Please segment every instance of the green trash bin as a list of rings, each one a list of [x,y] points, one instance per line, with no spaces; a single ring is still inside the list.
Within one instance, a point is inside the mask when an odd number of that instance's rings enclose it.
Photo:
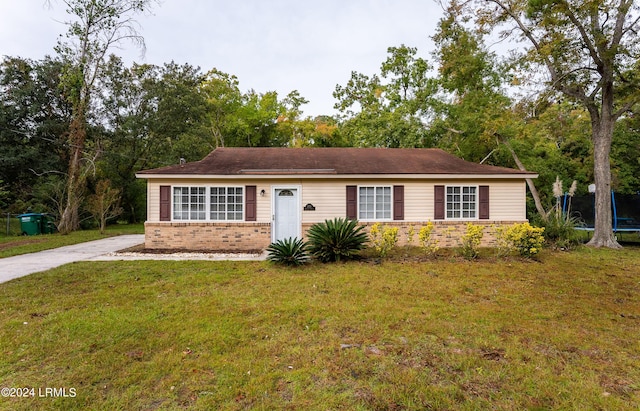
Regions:
[[[21,235],[36,235],[42,233],[42,225],[43,215],[39,213],[26,213],[18,216],[21,226]]]
[[[57,231],[53,216],[49,214],[35,213],[25,213],[18,216],[21,226],[21,235],[53,234]]]
[[[55,224],[54,216],[49,214],[42,214],[41,229],[42,234],[52,234],[56,232],[57,228]]]

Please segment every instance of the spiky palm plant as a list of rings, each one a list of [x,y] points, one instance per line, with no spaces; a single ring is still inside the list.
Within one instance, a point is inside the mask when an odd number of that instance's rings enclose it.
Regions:
[[[270,244],[267,248],[268,253],[267,260],[284,265],[294,266],[298,266],[308,262],[310,258],[307,249],[307,244],[302,239],[294,238],[287,238]]]
[[[363,226],[359,226],[357,220],[350,220],[342,218],[336,218],[332,220],[326,220],[322,223],[315,223],[309,230],[307,234],[309,241],[309,249],[312,255],[322,262],[340,261],[342,259],[348,259],[354,257],[360,250],[364,249],[368,238]]]

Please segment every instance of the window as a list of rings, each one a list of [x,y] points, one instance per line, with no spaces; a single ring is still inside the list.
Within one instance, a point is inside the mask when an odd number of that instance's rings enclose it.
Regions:
[[[206,187],[174,187],[173,192],[173,218],[176,220],[206,220]]]
[[[210,202],[210,220],[243,220],[243,191],[242,187],[211,187]]]
[[[391,186],[384,186],[382,187],[359,187],[359,219],[368,220],[378,220],[391,219],[392,200],[391,199]]]
[[[477,215],[477,186],[448,186],[446,189],[446,219],[475,219]]]
[[[229,220],[242,220],[244,204],[243,187],[173,187],[173,220],[210,220],[214,221]]]

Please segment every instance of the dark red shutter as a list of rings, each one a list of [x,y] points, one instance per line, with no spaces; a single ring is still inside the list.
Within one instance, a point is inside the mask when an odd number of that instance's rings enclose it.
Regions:
[[[404,220],[404,186],[401,185],[397,186],[393,186],[393,220]]]
[[[348,219],[357,220],[357,186],[346,186],[346,214]]]
[[[257,221],[257,191],[256,186],[245,186],[245,221]]]
[[[479,186],[479,198],[478,196],[479,204],[479,219],[489,219],[489,186]]]
[[[171,221],[171,186],[160,186],[160,221]]]
[[[445,217],[445,186],[441,185],[435,185],[434,188],[434,220],[443,220]]]

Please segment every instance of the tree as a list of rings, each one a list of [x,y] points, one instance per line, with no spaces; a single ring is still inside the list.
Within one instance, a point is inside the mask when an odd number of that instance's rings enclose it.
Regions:
[[[106,224],[108,220],[115,218],[122,214],[123,210],[119,205],[120,201],[120,190],[112,188],[109,180],[99,180],[96,185],[95,194],[89,196],[87,207],[90,212],[98,223],[100,227],[100,231],[103,235],[106,228]]]
[[[0,179],[5,181],[9,195],[6,202],[11,205],[12,212],[22,212],[29,207],[40,210],[46,207],[34,198],[34,188],[39,182],[41,176],[63,175],[65,170],[66,151],[60,137],[68,127],[70,116],[70,106],[59,91],[59,80],[63,67],[62,62],[48,57],[40,61],[33,61],[16,57],[6,57],[0,64],[0,154]]]
[[[431,132],[440,147],[470,161],[479,162],[483,160],[491,162],[491,158],[486,157],[497,148],[496,133],[504,134],[505,125],[513,122],[509,115],[512,103],[502,88],[506,76],[499,66],[495,55],[485,49],[482,34],[473,32],[465,27],[458,19],[454,10],[448,10],[447,16],[440,20],[434,39],[437,47],[434,55],[439,63],[438,71],[439,75],[438,82],[441,92],[441,101],[433,107],[438,115],[431,125]]]
[[[239,82],[236,76],[227,74],[216,69],[212,69],[207,74],[205,79],[200,88],[206,97],[207,101],[207,116],[210,123],[210,129],[214,139],[214,143],[215,147],[225,147],[226,142],[226,138],[229,133],[233,119],[242,103],[242,94],[239,89]]]
[[[619,248],[612,231],[610,158],[612,139],[616,121],[640,102],[640,38],[638,34],[640,20],[638,5],[632,0],[592,0],[588,1],[566,0],[533,0],[526,2],[514,0],[476,0],[464,3],[453,0],[450,5],[470,18],[474,18],[479,30],[505,28],[501,36],[522,41],[524,49],[520,54],[523,67],[530,74],[542,67],[547,76],[545,81],[547,87],[582,105],[588,111],[591,122],[591,137],[594,147],[594,177],[596,186],[595,205],[596,213],[595,230],[589,246]]]
[[[426,135],[426,123],[431,115],[428,102],[435,89],[433,80],[428,77],[429,65],[426,60],[416,57],[417,49],[403,45],[388,48],[389,57],[382,63],[380,74],[370,76],[352,71],[350,79],[345,86],[337,85],[333,94],[338,101],[334,107],[342,113],[341,131],[352,146],[388,147],[423,147],[432,145]]]
[[[208,108],[206,95],[200,91],[204,77],[199,69],[187,64],[181,65],[170,63],[159,66],[144,64],[135,64],[126,68],[118,57],[111,56],[100,82],[100,95],[95,97],[100,101],[98,116],[107,131],[105,137],[93,143],[103,151],[97,165],[102,177],[109,179],[114,186],[122,191],[123,217],[132,223],[144,218],[146,185],[134,176],[138,170],[179,163],[180,157],[192,161],[201,159],[215,146],[207,122]]]
[[[83,166],[87,137],[87,119],[91,109],[92,97],[97,80],[102,76],[108,51],[114,46],[126,40],[132,41],[143,48],[144,44],[143,38],[136,32],[136,22],[132,17],[150,7],[152,0],[62,0],[67,7],[67,13],[75,19],[66,23],[68,27],[66,41],[61,39],[55,49],[67,65],[67,69],[62,78],[64,91],[73,108],[67,138],[69,150],[69,158],[67,178],[66,204],[58,227],[61,233],[67,233],[79,228],[79,209],[86,184]]]
[[[525,172],[525,167],[510,141],[520,137],[524,122],[514,114],[511,100],[503,89],[507,76],[506,70],[498,62],[497,56],[487,50],[484,44],[484,33],[471,31],[459,20],[455,9],[449,9],[438,25],[438,29],[433,38],[438,49],[433,53],[440,64],[438,83],[445,98],[433,107],[438,115],[432,124],[430,132],[440,147],[469,161],[507,166],[515,165]],[[545,220],[546,214],[533,179],[527,178],[526,182],[538,213]],[[507,149],[509,156],[501,158],[503,147]]]

